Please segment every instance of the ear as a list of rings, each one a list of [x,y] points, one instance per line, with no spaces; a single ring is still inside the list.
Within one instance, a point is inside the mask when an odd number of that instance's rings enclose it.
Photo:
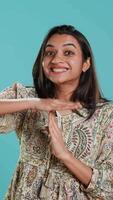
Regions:
[[[90,58],[88,58],[83,64],[83,66],[82,71],[85,72],[90,68],[91,63],[90,62]]]

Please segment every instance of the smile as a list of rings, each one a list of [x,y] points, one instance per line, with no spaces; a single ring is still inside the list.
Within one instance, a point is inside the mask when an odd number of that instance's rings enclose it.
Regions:
[[[51,67],[50,70],[52,72],[59,73],[63,72],[67,72],[69,69],[65,67]]]

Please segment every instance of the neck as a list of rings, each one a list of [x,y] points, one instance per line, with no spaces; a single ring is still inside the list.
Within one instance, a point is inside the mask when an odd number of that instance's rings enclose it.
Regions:
[[[70,100],[70,98],[73,92],[76,88],[75,89],[75,85],[70,85],[64,84],[66,85],[61,84],[61,85],[58,86],[57,84],[56,89],[56,97],[57,99],[66,100]]]

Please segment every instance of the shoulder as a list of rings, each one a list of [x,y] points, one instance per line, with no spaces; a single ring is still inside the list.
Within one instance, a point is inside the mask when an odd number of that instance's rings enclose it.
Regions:
[[[25,86],[24,84],[17,82],[15,83],[14,83],[10,86],[6,87],[5,89],[0,92],[0,99],[4,99],[7,98],[5,99],[18,98],[27,98],[32,97],[30,98],[35,97],[37,97],[38,96],[36,92],[34,87],[30,86]]]
[[[16,93],[17,98],[27,98],[32,97],[30,98],[35,97],[39,96],[37,95],[34,87],[32,86],[25,86],[24,84],[17,82],[18,83],[14,83],[13,86],[12,86]]]
[[[105,129],[109,124],[110,123],[112,122],[113,124],[113,106],[112,102],[106,102],[104,103],[99,105],[97,109],[97,114],[99,112],[98,118],[100,122],[100,123]]]
[[[101,113],[104,114],[102,113],[107,114],[108,114],[108,115],[112,113],[113,113],[113,103],[111,102],[104,102],[106,103],[101,103],[97,106],[97,110],[99,108]]]

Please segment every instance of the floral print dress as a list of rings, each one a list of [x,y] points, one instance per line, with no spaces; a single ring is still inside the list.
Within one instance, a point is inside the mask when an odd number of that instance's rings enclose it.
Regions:
[[[52,155],[49,146],[49,138],[47,133],[48,113],[44,111],[33,112],[31,109],[11,114],[7,114],[0,116],[0,133],[3,134],[15,130],[20,144],[20,154],[16,169],[7,193],[4,200],[94,200],[92,199],[101,200],[113,200],[113,106],[111,103],[97,104],[97,108],[93,116],[88,120],[86,120],[88,113],[87,109],[83,108],[79,111],[81,115],[76,113],[72,113],[65,115],[57,115],[56,118],[64,133],[63,137],[66,146],[73,155],[84,163],[92,168],[93,172],[91,180],[87,188],[82,185],[63,163]],[[34,88],[25,86],[19,83],[9,87],[0,93],[0,99],[16,99],[37,97],[37,95]]]

